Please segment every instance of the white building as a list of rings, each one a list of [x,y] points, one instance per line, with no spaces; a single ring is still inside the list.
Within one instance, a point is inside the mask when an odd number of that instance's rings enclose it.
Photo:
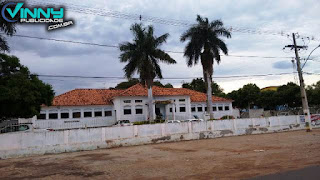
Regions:
[[[91,89],[76,89],[65,93],[55,97],[51,106],[47,107],[46,106],[42,107],[40,114],[37,119],[37,121],[45,121],[48,125],[48,122],[64,124],[76,122],[81,122],[98,121],[104,125],[112,125],[118,120],[143,121],[147,119],[148,110],[147,103],[147,89],[139,83],[125,90]],[[206,94],[199,92],[183,88],[165,88],[154,86],[153,88],[154,104],[153,109],[154,118],[159,117],[166,120],[174,119],[188,119],[197,117],[204,118],[204,114],[206,110]],[[232,100],[214,96],[212,97],[214,118],[218,119],[226,115],[233,116]],[[176,112],[172,112],[174,108]]]

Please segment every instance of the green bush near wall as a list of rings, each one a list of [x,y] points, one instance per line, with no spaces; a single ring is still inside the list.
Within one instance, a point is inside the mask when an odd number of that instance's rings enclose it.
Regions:
[[[133,125],[137,125],[152,124],[163,123],[166,121],[164,120],[154,120],[154,122],[144,121],[134,122]]]

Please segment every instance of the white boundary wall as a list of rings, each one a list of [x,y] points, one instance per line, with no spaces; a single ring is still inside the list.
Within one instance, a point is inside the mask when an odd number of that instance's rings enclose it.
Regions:
[[[154,143],[201,139],[251,134],[269,133],[283,131],[304,129],[304,123],[300,123],[300,116],[279,116],[277,117],[246,119],[222,120],[199,122],[192,122],[167,124],[167,123],[160,124],[133,126],[93,128],[55,131],[14,132],[12,133],[0,134],[0,158],[5,158],[16,157],[39,154],[56,153],[68,152],[84,150],[91,150],[95,149],[137,145]]]

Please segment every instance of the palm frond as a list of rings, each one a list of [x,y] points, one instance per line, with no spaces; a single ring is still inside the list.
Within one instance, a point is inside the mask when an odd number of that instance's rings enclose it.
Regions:
[[[6,37],[4,37],[0,35],[0,52],[3,51],[8,51],[9,53],[10,49],[5,38]]]
[[[201,62],[202,66],[205,66],[205,70],[209,68],[210,64],[213,64],[213,60],[214,58],[219,64],[221,60],[220,53],[220,49],[224,54],[228,54],[228,49],[224,41],[218,37],[224,37],[231,38],[231,33],[227,29],[223,27],[223,22],[220,20],[216,20],[209,22],[208,18],[204,18],[199,15],[197,15],[196,21],[197,23],[184,32],[181,36],[180,39],[181,42],[188,41],[184,51],[184,55],[187,59],[187,64],[189,67],[197,64],[201,56]],[[203,60],[202,58],[203,57],[207,60]]]
[[[126,62],[127,64],[123,69],[127,78],[131,78],[135,73],[139,74],[141,83],[142,82],[153,80],[156,77],[162,78],[161,69],[159,63],[160,61],[169,64],[173,64],[177,62],[172,58],[169,55],[159,48],[160,45],[166,42],[166,40],[169,36],[169,33],[164,34],[157,38],[154,34],[154,30],[153,26],[148,26],[145,28],[140,24],[133,24],[131,27],[132,35],[133,33],[134,38],[132,43],[128,42],[121,43],[119,46],[121,53],[119,57],[120,62]]]
[[[169,34],[167,33],[165,34],[164,34],[159,37],[155,39],[155,43],[156,47],[157,47],[163,43],[167,41],[166,40],[169,36]]]
[[[215,34],[229,38],[231,38],[231,34],[227,29],[223,28],[218,28],[220,29],[215,29],[214,32]]]
[[[154,56],[154,57],[167,64],[175,64],[176,62],[172,57],[171,59],[170,55],[163,51],[159,49],[157,49],[156,51],[155,49]]]

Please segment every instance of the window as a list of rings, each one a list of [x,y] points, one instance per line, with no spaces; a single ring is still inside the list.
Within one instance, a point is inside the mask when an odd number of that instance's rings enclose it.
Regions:
[[[124,115],[130,115],[131,113],[131,109],[124,109]]]
[[[205,107],[205,111],[207,111],[207,107]]]
[[[125,107],[124,108],[124,115],[130,115],[131,113],[131,107],[129,106]]]
[[[62,112],[61,115],[61,119],[65,119],[69,118],[69,112]]]
[[[143,109],[136,109],[136,114],[143,114]]]
[[[102,111],[95,111],[94,114],[95,117],[102,117]]]
[[[179,110],[181,112],[186,112],[186,107],[180,107]]]
[[[72,117],[75,118],[81,118],[81,112],[73,112]]]
[[[191,107],[191,112],[195,112],[196,110],[196,108],[195,107]]]
[[[170,108],[170,112],[172,112],[172,108]],[[176,109],[175,107],[175,111],[176,113]]]
[[[185,102],[185,99],[179,99],[179,102]]]
[[[213,111],[217,111],[217,107],[215,106],[211,107],[213,108]]]
[[[143,109],[136,109],[136,114],[143,114]]]
[[[44,113],[42,113],[38,115],[37,118],[38,119],[46,119],[46,114]]]
[[[229,106],[225,106],[225,111],[229,111]]]
[[[86,111],[88,112],[84,112],[84,117],[92,117],[92,112],[90,111]]]
[[[58,113],[49,113],[49,119],[58,119]]]
[[[105,111],[105,116],[112,116],[112,111],[108,110],[109,111]]]
[[[202,106],[198,106],[197,108],[198,112],[202,112],[203,110]]]
[[[135,103],[142,103],[144,101],[140,100],[135,100]]]
[[[63,109],[60,111],[60,115],[61,119],[65,119],[69,118],[69,110],[67,109]]]
[[[122,102],[127,103],[131,103],[131,100],[125,100]]]
[[[136,106],[135,110],[135,114],[143,114],[143,110],[142,106]]]
[[[219,111],[223,111],[223,106],[219,106],[218,109]]]

